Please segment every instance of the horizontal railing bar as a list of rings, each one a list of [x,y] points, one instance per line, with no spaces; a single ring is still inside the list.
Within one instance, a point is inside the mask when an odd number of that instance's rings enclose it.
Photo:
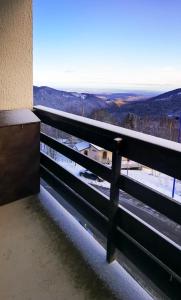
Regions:
[[[181,284],[178,276],[174,273],[175,277],[173,277],[173,271],[168,268],[160,261],[148,251],[124,232],[120,229],[115,231],[114,238],[115,244],[117,248],[128,260],[128,261],[134,263],[131,265],[131,269],[133,269],[133,264],[136,268],[137,273],[137,268],[148,277],[145,278],[151,278],[152,282],[153,282],[168,296],[172,299],[180,299],[180,292]],[[121,257],[120,263],[123,263],[124,266],[126,264],[122,262],[123,258]],[[130,271],[130,265],[128,269]]]
[[[42,122],[73,135],[102,147],[113,152],[113,139],[119,137],[123,139],[123,142],[119,153],[123,156],[166,174],[181,180],[181,145],[177,143],[130,130],[116,126],[67,113],[41,106],[35,106],[35,112]]]
[[[181,148],[178,144],[140,134],[129,132],[121,128],[113,130],[116,126],[108,126],[104,124],[97,126],[99,122],[75,116],[72,119],[70,114],[58,112],[55,110],[38,108],[38,115],[44,123],[52,126],[109,150],[113,152],[113,138],[122,137],[123,142],[119,153],[121,155],[179,179],[181,178],[180,169]],[[169,274],[171,279],[181,282],[181,270],[180,266],[181,258],[181,247],[170,239],[146,223],[122,206],[119,206],[116,218],[117,227],[113,233],[113,241],[118,248],[125,254],[130,255],[129,247],[135,251],[139,249],[143,261],[148,257],[150,261],[161,269],[163,269]],[[85,201],[86,205],[98,215],[100,215],[103,219],[109,216],[110,204],[107,197],[97,191],[60,166],[48,156],[41,154],[42,171],[46,169],[61,182],[68,186],[71,181],[70,190]],[[119,184],[120,188],[129,194],[145,203],[151,207],[162,213],[174,221],[180,224],[180,205],[173,200],[134,180],[120,174],[120,180]],[[58,147],[58,141],[52,142],[62,154],[75,161],[76,154],[70,151],[75,151],[70,148],[69,155],[73,155],[73,157],[67,156],[67,147],[65,145]],[[80,160],[80,156],[85,160],[84,156],[77,152]],[[98,173],[92,166],[91,171]],[[84,206],[82,211],[86,210]],[[89,169],[88,166],[82,165]]]
[[[98,128],[92,128],[91,125],[89,129],[86,125],[84,129],[84,124],[74,124],[71,119],[63,119],[55,118],[54,113],[53,115],[36,109],[35,114],[41,119],[42,123],[44,123],[50,126],[63,131],[69,134],[77,137],[81,139],[97,145],[106,149],[110,151],[112,151],[112,138],[107,139],[109,138],[104,137],[104,136],[103,132],[96,132]]]
[[[116,221],[117,221],[117,226],[134,240],[159,260],[168,268],[173,272],[174,277],[175,273],[181,282],[181,246],[175,243],[167,237],[162,234],[157,230],[143,221],[141,219],[130,212],[125,208],[119,205]]]
[[[153,255],[149,255],[149,253],[143,250],[142,246],[138,247],[137,243],[133,242],[129,237],[116,229],[114,237],[116,247],[130,260],[141,269],[145,273],[150,276],[150,271],[152,276],[154,274],[152,278],[159,286],[162,284],[162,289],[165,290],[165,282],[166,278],[170,288],[172,287],[177,294],[180,289],[180,284],[178,285],[174,280],[170,281],[170,275],[167,268],[168,277],[165,278],[165,272],[162,266],[158,264],[158,260],[153,260]],[[73,207],[95,227],[103,236],[107,237],[108,227],[108,223],[106,219],[91,207],[89,207],[89,204],[80,197],[66,185],[53,174],[43,166],[41,166],[41,177],[56,191],[65,198],[68,203]],[[161,279],[164,281],[162,283]]]
[[[178,202],[162,194],[143,184],[138,182],[131,178],[125,175],[120,175],[119,185],[120,189],[132,196],[141,201],[152,208],[168,217],[169,218],[179,224],[181,224],[181,204]]]
[[[179,264],[181,260],[181,247],[175,244],[169,239],[165,237],[157,231],[121,206],[119,206],[117,217],[117,225],[145,248],[153,254],[174,272],[180,276],[181,270]],[[98,211],[107,216],[108,216],[109,208],[106,204],[109,204],[109,202],[101,197],[101,201],[97,195],[92,198],[91,191],[92,187],[85,188],[83,194],[81,188],[83,184],[78,185],[79,178],[78,181],[76,180],[73,182],[80,187],[75,189],[74,183],[71,188],[77,192],[82,196],[84,194],[90,205],[97,209]],[[71,180],[69,176],[77,178],[69,172],[64,169],[62,173],[62,168],[50,158],[43,153],[41,156],[41,162],[45,168],[50,169],[56,176],[64,181],[68,186],[70,179],[72,183],[72,177]],[[93,189],[93,193],[95,192]]]
[[[109,182],[111,181],[111,177],[112,173],[111,169],[86,156],[87,155],[82,154],[75,150],[61,143],[55,139],[41,132],[40,136],[41,142],[42,142],[52,148],[56,151],[67,157],[75,162],[99,176],[105,180]]]
[[[121,189],[130,195],[134,197],[158,211],[174,221],[179,224],[181,224],[181,204],[162,194],[124,175],[120,175],[120,189]],[[41,141],[55,150],[59,152],[75,162],[79,164],[88,169],[110,183],[111,175],[111,169],[93,160],[73,149],[63,144],[51,137],[41,132]]]
[[[61,180],[66,184],[69,186],[70,184],[71,189],[72,189],[82,197],[86,199],[89,203],[91,205],[95,208],[101,213],[106,216],[108,216],[110,203],[108,197],[106,197],[106,196],[78,178],[74,175],[58,164],[52,159],[50,157],[43,153],[41,153],[41,156],[40,161],[43,166],[49,170],[54,174]]]
[[[91,206],[89,204],[86,200],[82,198],[76,193],[68,186],[66,185],[51,172],[43,166],[41,164],[40,168],[41,178],[46,182],[60,195],[76,210],[80,214],[98,230],[103,236],[107,236],[107,231],[108,223],[107,219],[95,209]]]

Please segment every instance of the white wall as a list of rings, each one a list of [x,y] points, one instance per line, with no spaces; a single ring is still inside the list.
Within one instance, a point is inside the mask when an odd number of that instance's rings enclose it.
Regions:
[[[32,0],[0,0],[0,110],[22,108],[31,108],[33,100],[32,89],[32,24]]]

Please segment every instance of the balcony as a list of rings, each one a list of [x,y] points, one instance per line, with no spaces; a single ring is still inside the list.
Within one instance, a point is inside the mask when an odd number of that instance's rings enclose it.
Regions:
[[[96,121],[40,106],[36,106],[33,111],[43,123],[99,146],[112,152],[112,167],[105,166],[58,141],[53,137],[41,132],[40,136],[41,142],[97,175],[110,183],[110,195],[106,195],[74,175],[46,154],[41,152],[40,164],[41,178],[41,187],[40,194],[0,207],[0,233],[2,246],[0,251],[1,267],[3,278],[0,284],[0,295],[2,299],[58,299],[61,294],[62,299],[129,299],[148,299],[152,297],[157,299],[167,297],[171,299],[179,299],[181,283],[181,237],[180,233],[181,217],[181,207],[180,203],[121,173],[121,158],[122,156],[181,180],[181,146],[178,144]],[[137,200],[138,205],[129,205],[125,199],[120,200],[119,195],[120,190]],[[88,225],[89,231],[85,230],[84,224]],[[12,288],[8,290],[9,283]],[[150,211],[156,212],[151,215]]]
[[[181,176],[181,145],[88,119],[42,107],[34,107],[34,112],[43,123],[112,152],[113,158],[111,168],[107,167],[65,145],[43,132],[27,118],[27,114],[22,112],[12,119],[17,128],[8,123],[8,118],[0,118],[3,125],[0,130],[0,212],[0,299],[7,300],[48,299],[96,299],[131,299],[180,299],[181,281],[181,204],[121,172],[121,158],[124,157],[180,180]],[[0,79],[0,110],[28,108],[32,109],[32,0],[19,1],[1,1],[0,20],[0,56],[1,60]],[[110,191],[106,194],[75,176],[49,156],[39,150],[40,143],[39,134],[42,143],[92,172],[110,183]],[[5,122],[9,129],[3,130]],[[9,185],[9,174],[13,174]],[[41,172],[41,185],[40,180],[39,168]],[[8,142],[1,143],[3,139]],[[38,162],[41,155],[41,163]]]

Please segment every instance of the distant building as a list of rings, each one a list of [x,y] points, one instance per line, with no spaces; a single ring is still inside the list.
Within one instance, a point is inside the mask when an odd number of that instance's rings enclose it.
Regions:
[[[105,164],[110,164],[112,161],[112,152],[111,152],[100,147],[96,145],[92,144],[90,144],[90,147],[88,152],[88,156],[93,159],[94,159],[99,162]]]
[[[82,154],[86,155],[91,158],[101,163],[105,163],[110,164],[112,161],[112,154],[111,152],[104,149],[96,145],[86,142],[80,142],[75,144],[74,149],[78,151]]]
[[[87,142],[81,141],[83,142],[79,142],[74,145],[74,149],[87,156],[92,159],[93,159],[103,164],[111,164],[112,162],[112,152],[109,151],[96,145]],[[121,168],[122,169],[141,169],[141,165],[124,157],[122,157]]]
[[[88,151],[90,147],[91,144],[87,142],[83,141],[81,142],[79,142],[75,144],[73,148],[81,153],[81,154],[88,155]]]

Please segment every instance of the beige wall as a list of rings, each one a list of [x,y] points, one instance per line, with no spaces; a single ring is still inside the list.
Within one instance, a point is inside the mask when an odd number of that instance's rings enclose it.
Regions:
[[[32,95],[32,0],[0,0],[0,110],[20,108],[31,108],[33,96]]]
[[[104,163],[109,163],[107,162],[111,163],[112,161],[112,152],[105,150],[99,150],[95,149],[92,145],[88,150],[88,156],[93,159],[99,162]],[[105,159],[103,159],[103,152],[106,152],[107,154],[107,158]],[[83,152],[84,154],[84,151]]]

